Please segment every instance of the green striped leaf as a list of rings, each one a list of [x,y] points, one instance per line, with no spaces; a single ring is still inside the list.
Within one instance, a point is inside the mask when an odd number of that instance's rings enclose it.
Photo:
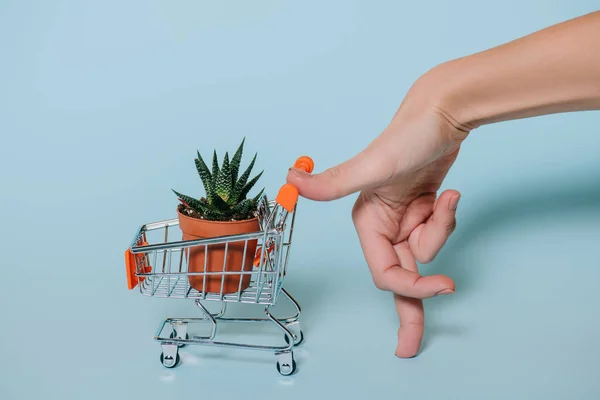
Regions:
[[[215,149],[213,153],[212,168],[212,179],[213,189],[214,189],[216,185],[216,181],[219,175],[219,167],[217,154]]]
[[[229,157],[227,152],[224,158],[223,164],[216,181],[215,190],[216,194],[223,200],[227,202],[230,198],[232,193],[231,170],[229,162]]]
[[[200,201],[194,198],[180,193],[172,189],[173,192],[177,195],[179,199],[186,203],[189,207],[200,213],[204,213],[208,210],[208,206],[203,203]]]
[[[252,188],[256,183],[263,173],[265,171],[262,171],[255,177],[249,182],[247,183],[241,191],[238,197],[238,201],[241,201],[246,198],[247,195]]]
[[[254,202],[258,204],[264,192],[264,187],[253,199]]]
[[[195,160],[196,168],[199,175],[201,179],[206,193],[207,199],[211,202],[214,196],[214,186],[212,182],[212,176],[210,171],[201,156],[199,152],[197,152],[198,156]]]
[[[238,215],[249,216],[250,212],[256,207],[256,203],[251,199],[246,199],[232,208],[232,211],[234,215]]]
[[[245,138],[244,138],[241,143],[233,157],[230,164],[231,170],[232,184],[232,188],[236,188],[235,187],[237,181],[239,170],[240,165],[243,152],[243,147],[245,142]]]
[[[213,201],[211,204],[212,207],[213,205],[213,209],[217,210],[220,212],[226,212],[230,211],[231,207],[231,205],[229,204],[218,195],[215,195]]]
[[[257,154],[255,154],[251,162],[247,168],[244,172],[240,177],[234,187],[233,197],[237,203],[245,198],[240,197],[240,192],[241,193],[249,177],[256,160]]]

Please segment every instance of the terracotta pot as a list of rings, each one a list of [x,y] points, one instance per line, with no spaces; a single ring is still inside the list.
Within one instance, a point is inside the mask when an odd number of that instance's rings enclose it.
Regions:
[[[256,232],[261,229],[257,218],[247,220],[226,222],[203,220],[184,215],[177,210],[180,228],[183,234],[183,240],[192,240],[222,236]],[[225,244],[208,245],[208,258],[205,254],[205,246],[200,246],[189,248],[189,257],[188,272],[204,272],[206,256],[206,272],[219,272],[223,271],[225,252]],[[225,271],[241,271],[243,262],[244,271],[252,271],[257,246],[257,239],[249,240],[244,258],[244,241],[234,242],[229,242],[227,246],[227,256]],[[205,292],[210,293],[220,293],[223,274],[204,275],[189,275],[189,281],[191,286],[202,293],[204,278],[206,283]],[[233,274],[225,276],[223,284],[223,294],[236,293],[240,288],[240,277],[242,277],[241,290],[245,290],[250,284],[251,274],[240,275]],[[188,257],[187,250],[184,256]]]

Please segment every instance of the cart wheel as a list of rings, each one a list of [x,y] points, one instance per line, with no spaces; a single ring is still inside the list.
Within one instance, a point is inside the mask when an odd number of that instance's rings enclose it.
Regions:
[[[296,364],[295,359],[292,358],[292,362],[291,366],[288,364],[283,364],[282,366],[278,360],[276,366],[278,371],[281,375],[288,376],[293,374],[296,370]]]
[[[179,363],[180,361],[180,357],[178,353],[176,353],[176,356],[174,360],[171,356],[164,357],[164,353],[161,353],[160,358],[160,360],[164,367],[168,368],[172,368],[176,367]]]
[[[173,331],[172,333],[171,331],[170,338],[175,338],[175,332]],[[183,344],[178,344],[178,347],[181,348],[185,347],[187,345]],[[189,340],[189,336],[186,332],[185,339],[188,340]]]
[[[294,341],[294,346],[296,346],[300,345],[303,341],[304,340],[303,333],[304,332],[300,331],[300,334],[298,339]],[[289,344],[289,340],[287,335],[284,335],[284,338],[287,344]]]

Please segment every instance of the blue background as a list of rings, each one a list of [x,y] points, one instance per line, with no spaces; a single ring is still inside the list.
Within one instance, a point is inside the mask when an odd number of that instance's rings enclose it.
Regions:
[[[443,187],[461,190],[457,231],[433,263],[422,267],[423,274],[445,272],[457,282],[457,294],[426,301],[427,326],[422,354],[408,361],[394,357],[398,322],[390,294],[374,289],[349,216],[354,196],[331,203],[300,202],[287,286],[304,307],[305,344],[295,352],[300,370],[292,377],[279,377],[271,354],[194,348],[182,349],[182,365],[167,371],[159,362],[160,346],[151,339],[158,324],[165,316],[196,315],[191,302],[150,299],[127,290],[122,256],[139,224],[173,217],[176,200],[169,188],[200,194],[200,184],[192,162],[197,148],[204,154],[233,149],[245,135],[247,156],[258,151],[257,170],[266,169],[261,181],[273,198],[294,158],[305,153],[313,157],[318,171],[347,159],[367,145],[387,125],[412,82],[435,64],[494,46],[553,24],[594,10],[595,1],[454,1],[450,2],[332,1],[6,1],[0,2],[0,220],[1,266],[0,399],[113,399],[206,396],[259,398],[350,398],[551,399],[600,399],[600,319],[598,315],[600,212],[599,112],[556,115],[497,124],[479,129],[469,138]]]

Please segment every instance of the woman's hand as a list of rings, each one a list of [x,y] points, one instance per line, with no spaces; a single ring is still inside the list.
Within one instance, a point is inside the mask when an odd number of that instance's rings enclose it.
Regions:
[[[291,169],[287,180],[298,187],[301,195],[313,200],[332,200],[361,191],[351,214],[376,287],[394,293],[400,324],[396,354],[400,357],[413,357],[418,351],[423,331],[423,311],[421,299],[437,295],[454,293],[454,283],[444,275],[422,277],[417,270],[417,262],[426,263],[434,259],[454,228],[458,192],[451,190],[436,196],[443,180],[458,154],[461,143],[473,129],[485,124],[555,113],[600,109],[600,10],[550,27],[494,48],[442,64],[428,72],[414,84],[387,129],[363,151],[351,159],[320,174],[311,176]]]
[[[292,169],[287,180],[298,187],[302,196],[315,200],[333,200],[361,190],[352,212],[353,221],[375,285],[379,288],[393,293],[400,322],[396,355],[400,357],[414,357],[419,350],[424,328],[422,299],[442,294],[454,293],[455,288],[452,280],[444,276],[420,276],[416,262],[427,263],[433,260],[455,227],[455,213],[460,195],[455,190],[446,191],[436,198],[436,193],[458,153],[460,145],[468,133],[455,127],[440,110],[430,105],[419,105],[416,111],[409,95],[386,131],[366,149],[355,157],[320,174],[311,175]]]

